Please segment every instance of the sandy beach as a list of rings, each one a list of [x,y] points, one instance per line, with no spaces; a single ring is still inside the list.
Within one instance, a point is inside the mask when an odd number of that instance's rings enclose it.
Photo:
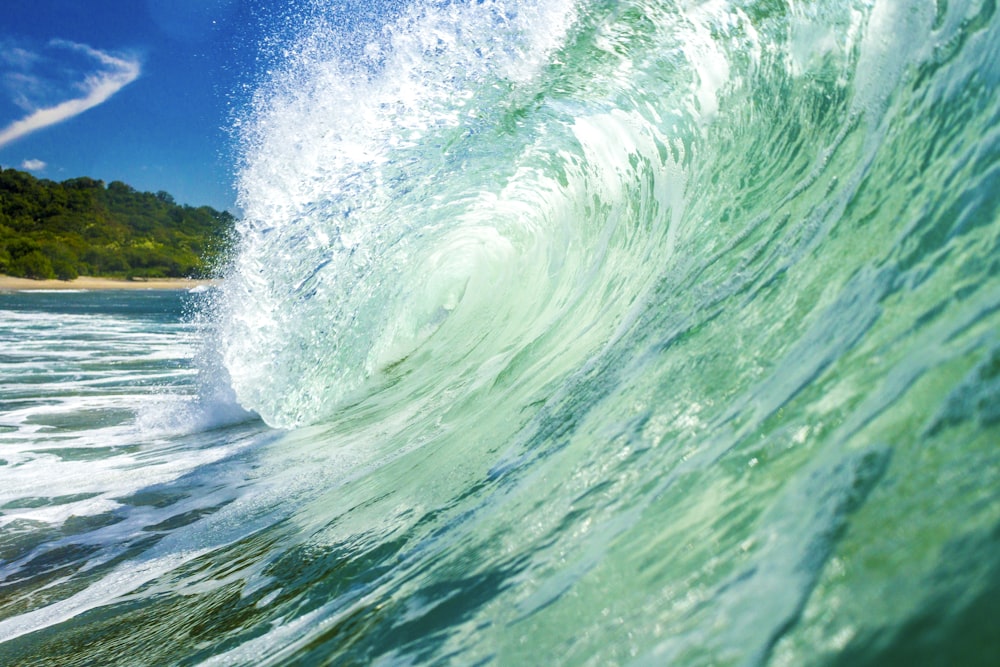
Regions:
[[[0,291],[77,290],[188,290],[201,285],[212,285],[216,281],[196,279],[172,279],[127,280],[92,277],[80,277],[71,281],[53,280],[36,280],[0,275]]]

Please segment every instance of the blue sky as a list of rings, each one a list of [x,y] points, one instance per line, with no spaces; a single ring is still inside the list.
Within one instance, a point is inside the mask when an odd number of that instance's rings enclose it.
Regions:
[[[123,181],[144,192],[165,190],[183,203],[236,211],[233,187],[234,142],[227,129],[234,113],[244,105],[254,82],[265,12],[282,12],[289,2],[264,3],[247,0],[7,0],[0,15],[0,166],[27,170],[38,176],[58,181],[80,176]]]

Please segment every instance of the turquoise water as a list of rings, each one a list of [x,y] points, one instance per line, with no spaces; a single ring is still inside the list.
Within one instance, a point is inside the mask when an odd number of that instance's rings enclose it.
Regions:
[[[1000,25],[994,2],[522,2],[401,4],[345,27],[332,4],[313,3],[273,29],[252,100],[236,120],[241,150],[238,181],[244,218],[220,288],[204,294],[0,294],[0,664],[359,664],[992,665],[1000,651],[1000,226]]]

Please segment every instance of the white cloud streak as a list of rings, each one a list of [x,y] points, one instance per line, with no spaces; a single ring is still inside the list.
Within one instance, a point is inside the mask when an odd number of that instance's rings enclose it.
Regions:
[[[33,132],[65,121],[103,103],[124,87],[137,79],[141,72],[140,61],[117,57],[82,44],[58,40],[54,40],[50,45],[74,50],[84,53],[102,64],[102,69],[86,76],[79,86],[83,93],[81,97],[70,99],[50,107],[35,110],[23,119],[16,121],[0,131],[0,148]]]

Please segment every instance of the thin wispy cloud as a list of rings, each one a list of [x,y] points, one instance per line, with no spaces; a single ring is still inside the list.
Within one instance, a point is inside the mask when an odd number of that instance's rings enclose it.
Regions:
[[[98,64],[98,69],[85,75],[73,86],[81,94],[49,106],[31,109],[28,115],[0,130],[0,148],[33,132],[65,121],[103,103],[124,87],[136,80],[142,71],[139,60],[113,55],[82,44],[54,39],[48,46],[80,52]],[[26,83],[31,80],[30,75],[21,73],[22,80]],[[20,54],[19,59],[23,62],[31,62],[27,55]],[[19,97],[19,102],[25,98]]]
[[[3,42],[0,46],[2,46],[2,53],[0,53],[0,60],[9,65],[22,68],[29,67],[40,59],[40,55],[21,47]]]

